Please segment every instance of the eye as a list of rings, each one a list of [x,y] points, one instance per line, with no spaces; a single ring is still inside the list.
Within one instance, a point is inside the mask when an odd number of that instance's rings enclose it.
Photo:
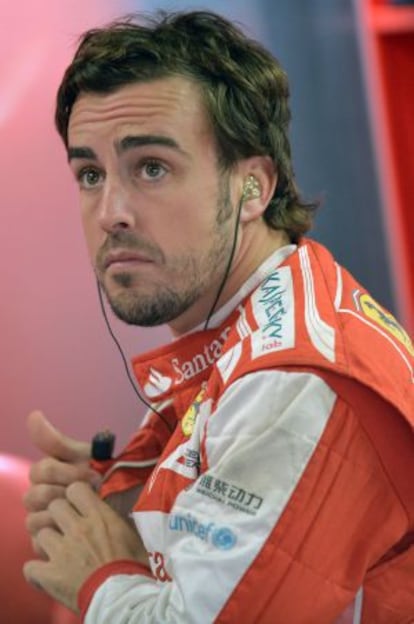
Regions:
[[[85,167],[80,170],[76,177],[78,181],[80,186],[85,189],[90,189],[94,188],[102,181],[103,177],[101,172],[95,168],[91,167]]]
[[[142,176],[145,180],[157,180],[162,178],[167,173],[167,169],[160,161],[156,160],[148,160],[140,164],[140,169]]]

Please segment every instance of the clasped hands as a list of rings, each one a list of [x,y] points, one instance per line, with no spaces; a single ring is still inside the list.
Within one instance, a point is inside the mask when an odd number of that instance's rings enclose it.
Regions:
[[[41,413],[37,412],[29,416],[29,430],[36,445],[49,455],[32,466],[31,485],[24,502],[28,510],[27,527],[32,536],[33,546],[42,559],[26,562],[23,572],[27,580],[76,612],[78,592],[85,581],[94,571],[107,563],[121,559],[131,559],[148,565],[147,555],[141,539],[136,531],[106,503],[100,499],[91,484],[96,478],[89,467],[88,461],[90,445],[66,438],[51,426]]]

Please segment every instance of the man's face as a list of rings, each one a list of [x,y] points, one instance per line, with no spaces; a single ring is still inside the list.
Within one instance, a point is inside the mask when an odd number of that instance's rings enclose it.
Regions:
[[[127,323],[150,326],[168,322],[179,333],[189,329],[207,315],[224,273],[232,244],[234,225],[228,178],[218,172],[215,142],[204,111],[200,94],[194,83],[181,76],[125,86],[110,95],[82,94],[77,100],[71,113],[68,131],[68,153],[70,164],[79,185],[83,225],[89,251],[97,276],[116,315]]]

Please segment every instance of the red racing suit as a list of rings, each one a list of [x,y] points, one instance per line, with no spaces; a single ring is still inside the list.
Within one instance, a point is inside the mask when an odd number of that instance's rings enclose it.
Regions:
[[[414,349],[406,332],[321,245],[305,238],[298,248],[292,245],[278,250],[256,272],[230,302],[215,315],[215,327],[194,332],[132,361],[137,379],[148,398],[174,429],[172,434],[156,413],[149,414],[129,446],[116,460],[107,463],[103,495],[145,485],[132,513],[148,552],[151,569],[131,561],[117,561],[102,567],[85,582],[78,597],[85,624],[157,623],[232,624],[328,624],[343,622],[370,624],[406,624],[414,622]]]

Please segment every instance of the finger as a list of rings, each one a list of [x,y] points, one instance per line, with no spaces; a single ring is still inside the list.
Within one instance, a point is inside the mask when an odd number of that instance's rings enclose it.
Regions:
[[[36,537],[36,541],[39,548],[45,553],[49,556],[49,555],[55,551],[57,546],[59,546],[63,538],[62,534],[55,529],[47,527],[41,530]]]
[[[46,571],[47,569],[48,563],[44,561],[34,560],[25,563],[23,567],[23,574],[27,582],[28,582],[38,590],[43,590],[42,584],[42,580],[45,576]]]
[[[48,560],[48,558],[46,554],[41,548],[38,543],[36,538],[32,538],[32,548],[35,554],[39,556],[42,560]]]
[[[65,498],[65,487],[61,486],[56,486],[48,484],[38,484],[31,487],[27,493],[23,496],[23,505],[29,512],[44,511],[55,498]]]
[[[33,484],[43,483],[66,486],[75,481],[87,480],[94,484],[100,477],[96,472],[91,469],[86,461],[75,463],[66,463],[52,457],[47,457],[33,464],[30,470],[30,479]]]
[[[64,533],[68,532],[73,527],[74,523],[79,520],[79,515],[67,499],[56,499],[50,504],[48,509],[51,517],[55,525]]]
[[[30,535],[35,536],[40,530],[44,528],[49,527],[53,528],[55,525],[54,521],[48,509],[47,510],[29,513],[26,518],[25,521],[26,528]]]
[[[79,613],[76,598],[79,584],[76,579],[67,578],[67,574],[62,574],[61,570],[49,562],[35,560],[25,563],[23,567],[23,574],[27,581],[29,583],[37,589],[45,592],[55,600],[63,604],[77,614]]]
[[[33,411],[29,416],[27,422],[30,436],[37,448],[46,454],[66,462],[76,462],[89,459],[91,455],[91,447],[90,443],[83,442],[70,438],[59,431],[49,422],[41,411]]]
[[[66,498],[81,515],[85,517],[89,516],[96,511],[104,509],[116,515],[106,503],[102,501],[102,500],[91,487],[90,485],[84,482],[75,482],[66,488]]]

